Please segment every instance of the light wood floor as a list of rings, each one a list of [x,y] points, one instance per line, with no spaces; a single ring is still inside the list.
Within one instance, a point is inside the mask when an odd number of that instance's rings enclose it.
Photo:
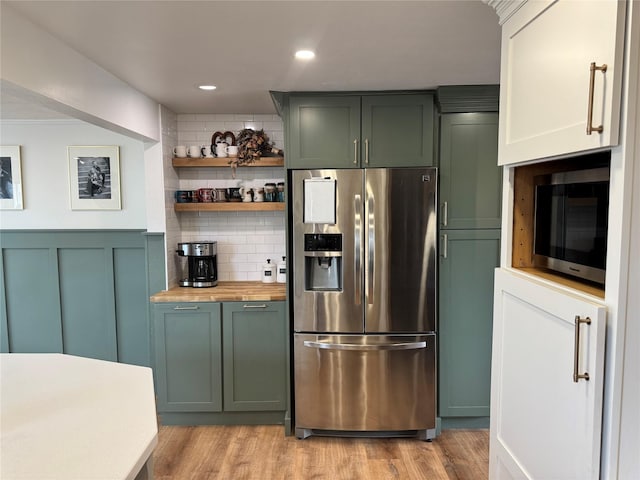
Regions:
[[[332,480],[353,479],[375,480],[380,479],[479,480],[488,479],[488,430],[446,430],[432,442],[409,439],[366,439],[315,437],[299,440],[294,437],[285,437],[283,426],[207,426],[189,427],[161,426],[159,433],[159,442],[154,454],[154,474],[156,480],[209,479],[254,479],[258,480],[285,479],[291,480],[324,479]]]

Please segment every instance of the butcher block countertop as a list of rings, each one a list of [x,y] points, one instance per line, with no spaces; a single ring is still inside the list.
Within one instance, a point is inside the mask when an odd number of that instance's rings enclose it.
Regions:
[[[226,281],[224,282],[219,282],[216,287],[207,288],[175,287],[169,290],[165,290],[155,294],[150,297],[151,302],[156,303],[181,302],[212,302],[235,301],[278,301],[285,300],[286,296],[284,283],[263,283],[255,281]]]

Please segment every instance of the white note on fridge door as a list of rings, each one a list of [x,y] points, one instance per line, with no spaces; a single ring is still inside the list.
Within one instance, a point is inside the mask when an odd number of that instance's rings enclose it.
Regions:
[[[312,223],[335,224],[336,218],[336,180],[329,178],[319,178],[304,179],[304,223]]]

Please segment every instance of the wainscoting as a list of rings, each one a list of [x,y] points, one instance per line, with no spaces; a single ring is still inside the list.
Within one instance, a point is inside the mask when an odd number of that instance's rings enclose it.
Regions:
[[[57,352],[151,367],[150,346],[150,295],[163,289],[165,274],[164,235],[137,231],[0,231],[0,352],[34,353]]]

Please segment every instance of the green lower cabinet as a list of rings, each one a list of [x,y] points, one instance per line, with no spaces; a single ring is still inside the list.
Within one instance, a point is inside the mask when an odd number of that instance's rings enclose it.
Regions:
[[[224,405],[224,411],[281,411],[286,409],[286,340],[287,334],[285,322],[284,302],[229,302],[223,304]]]
[[[496,229],[481,230],[441,230],[440,235],[439,307],[439,417],[488,417],[490,408],[491,348],[493,304],[493,283],[494,269],[499,265],[500,230]]]
[[[158,412],[220,412],[222,408],[222,363],[221,340],[221,303],[181,303],[179,304],[156,304],[154,308],[154,324],[155,370]]]
[[[174,303],[158,303],[154,305],[154,327],[155,373],[158,410],[161,414],[163,424],[195,425],[200,424],[284,424],[287,407],[287,338],[285,302]]]

